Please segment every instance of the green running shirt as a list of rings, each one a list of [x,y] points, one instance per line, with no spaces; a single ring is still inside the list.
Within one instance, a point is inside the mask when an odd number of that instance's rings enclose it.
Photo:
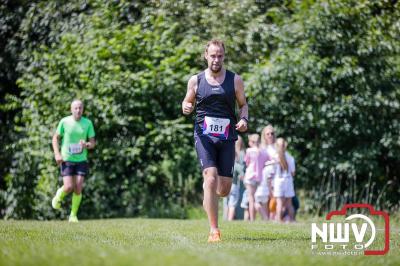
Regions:
[[[80,153],[77,149],[80,140],[87,142],[89,138],[95,138],[95,133],[94,128],[92,123],[88,118],[83,117],[78,121],[75,120],[72,115],[61,119],[57,127],[56,133],[61,136],[61,154],[64,161],[74,162],[78,162],[87,161],[87,150],[85,147]]]

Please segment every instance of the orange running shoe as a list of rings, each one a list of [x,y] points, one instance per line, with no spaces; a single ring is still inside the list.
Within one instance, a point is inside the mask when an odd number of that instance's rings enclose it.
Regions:
[[[217,229],[213,230],[213,231],[209,233],[208,242],[209,243],[220,242],[222,240],[221,237],[221,233],[219,229]]]

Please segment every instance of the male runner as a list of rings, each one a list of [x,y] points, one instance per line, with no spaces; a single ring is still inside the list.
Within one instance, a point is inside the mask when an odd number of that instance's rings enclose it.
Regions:
[[[240,76],[228,70],[223,67],[225,51],[224,42],[217,40],[212,40],[207,43],[204,56],[207,62],[207,69],[200,73],[191,77],[188,82],[187,91],[186,95],[182,103],[182,108],[183,114],[187,115],[191,113],[196,105],[196,117],[194,135],[196,149],[199,161],[201,165],[204,181],[203,185],[204,193],[203,205],[208,217],[210,228],[208,242],[216,242],[221,241],[221,234],[218,228],[218,196],[224,197],[229,194],[232,182],[235,153],[235,141],[237,138],[237,131],[242,132],[247,131],[248,115],[248,107],[244,91],[244,84]],[[236,116],[235,105],[237,102],[239,109],[239,120]]]

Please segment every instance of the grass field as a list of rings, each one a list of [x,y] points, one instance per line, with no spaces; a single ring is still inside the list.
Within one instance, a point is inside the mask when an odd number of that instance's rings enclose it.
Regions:
[[[400,247],[398,226],[392,223],[391,242],[391,249],[386,256],[364,256],[312,255],[310,249],[310,222],[305,221],[294,224],[283,225],[258,221],[250,223],[240,221],[236,222],[221,222],[223,242],[219,244],[207,244],[207,220],[132,219],[110,219],[108,220],[88,220],[75,224],[70,224],[64,221],[0,221],[0,265],[137,265],[286,265],[336,265],[400,265]]]

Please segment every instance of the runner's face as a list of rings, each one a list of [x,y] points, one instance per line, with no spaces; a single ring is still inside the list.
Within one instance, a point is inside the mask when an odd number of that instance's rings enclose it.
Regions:
[[[223,65],[224,57],[224,51],[222,47],[217,45],[216,45],[211,44],[208,48],[206,52],[205,57],[207,61],[208,67],[213,73],[217,73],[221,71]]]
[[[274,143],[275,141],[275,137],[274,133],[275,134],[273,129],[268,128],[265,132],[265,133],[264,137],[267,144],[269,145]]]
[[[71,104],[71,112],[75,120],[79,120],[81,117],[83,113],[83,103],[78,101],[76,101]]]

